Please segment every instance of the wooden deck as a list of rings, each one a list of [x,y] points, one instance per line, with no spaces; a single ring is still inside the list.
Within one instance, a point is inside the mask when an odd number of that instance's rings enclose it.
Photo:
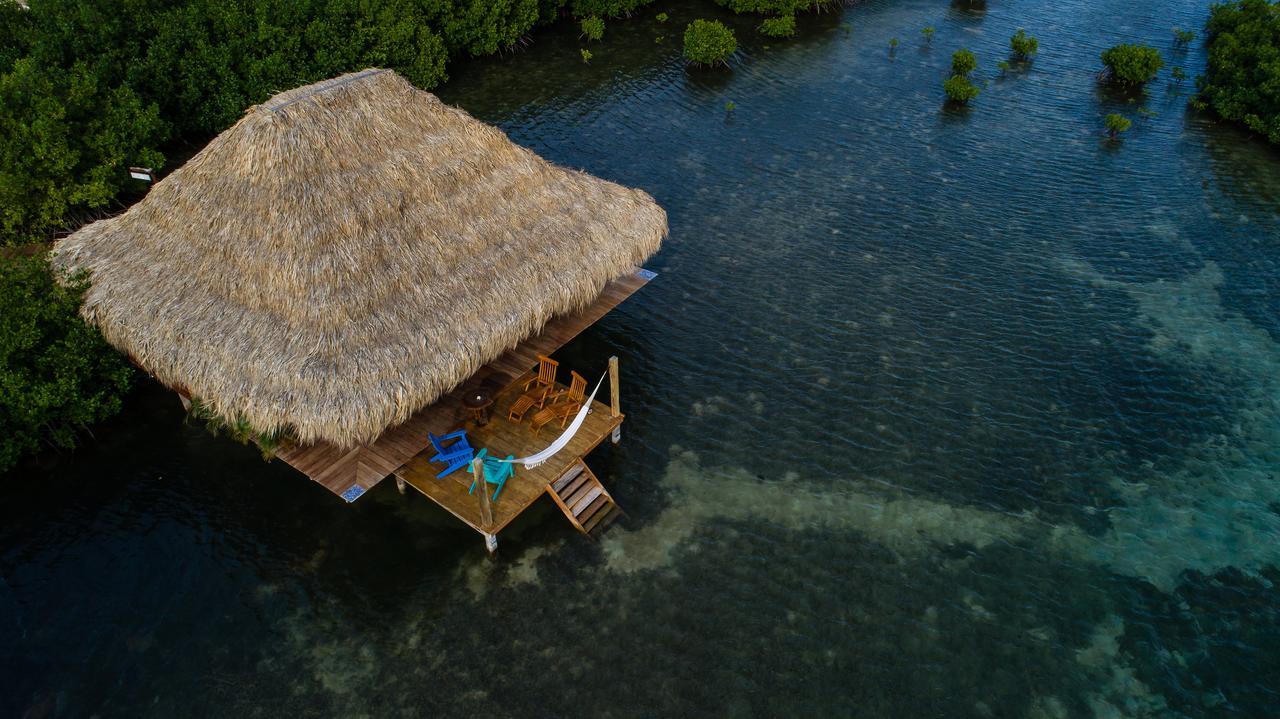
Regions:
[[[634,273],[609,283],[594,303],[580,313],[554,318],[546,324],[542,331],[483,367],[470,378],[433,404],[421,410],[403,424],[388,430],[371,444],[344,450],[324,442],[280,449],[277,456],[349,503],[428,447],[427,431],[440,434],[459,428],[466,414],[460,400],[468,393],[485,385],[492,391],[508,386],[537,363],[537,355],[551,355],[645,285],[655,274],[641,268]],[[589,425],[609,413],[593,412],[588,419]],[[542,433],[552,439],[559,434],[552,427]],[[508,499],[503,492],[500,503]]]
[[[394,474],[482,534],[495,535],[547,491],[548,486],[571,471],[623,421],[623,416],[612,417],[610,405],[598,401],[601,396],[608,397],[609,383],[606,379],[585,421],[568,445],[544,464],[531,468],[517,465],[513,476],[508,479],[496,501],[491,502],[492,524],[482,521],[479,497],[468,493],[473,477],[464,468],[438,480],[436,476],[445,466],[429,462],[430,451],[417,455]],[[471,446],[477,449],[488,448],[489,457],[528,456],[544,449],[563,432],[558,423],[547,425],[536,438],[530,428],[531,410],[519,424],[507,420],[508,409],[520,394],[521,386],[512,383],[495,399],[492,417],[484,427],[468,421],[465,426]],[[590,378],[588,392],[595,386],[598,375]],[[579,500],[590,501],[585,490]]]

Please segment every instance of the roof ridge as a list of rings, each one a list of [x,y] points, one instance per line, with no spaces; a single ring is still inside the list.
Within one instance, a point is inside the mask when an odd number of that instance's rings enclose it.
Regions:
[[[267,105],[263,108],[274,113],[288,106],[316,95],[367,77],[389,72],[391,70],[384,68],[371,68],[349,75],[331,79],[313,84],[311,90],[291,99],[272,105]]]

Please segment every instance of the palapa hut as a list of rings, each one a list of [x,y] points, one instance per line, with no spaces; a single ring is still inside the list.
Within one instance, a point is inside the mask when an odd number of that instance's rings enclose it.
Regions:
[[[85,227],[56,244],[53,262],[61,268],[91,272],[83,313],[111,342],[161,382],[203,402],[224,417],[242,417],[258,432],[287,428],[300,444],[325,443],[344,450],[373,442],[389,427],[402,423],[559,315],[588,308],[611,280],[630,274],[657,249],[666,232],[666,215],[649,194],[549,163],[495,129],[438,100],[389,70],[370,69],[284,92],[255,107],[126,212]]]

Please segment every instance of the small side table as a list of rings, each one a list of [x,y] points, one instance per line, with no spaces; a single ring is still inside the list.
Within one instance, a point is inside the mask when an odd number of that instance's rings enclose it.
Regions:
[[[493,395],[484,387],[469,392],[464,396],[463,404],[470,412],[477,426],[485,426],[489,420],[490,408],[494,402]]]

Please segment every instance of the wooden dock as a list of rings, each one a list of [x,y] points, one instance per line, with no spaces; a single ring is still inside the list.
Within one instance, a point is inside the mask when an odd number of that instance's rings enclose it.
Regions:
[[[466,416],[462,403],[462,397],[483,387],[493,390],[507,387],[537,364],[537,355],[551,355],[649,282],[656,275],[648,270],[638,269],[633,273],[610,282],[594,302],[578,314],[555,317],[545,325],[542,331],[483,367],[470,378],[433,404],[419,411],[403,424],[388,430],[371,444],[345,449],[323,442],[307,445],[283,447],[277,456],[335,494],[350,502],[404,465],[429,446],[427,432],[443,434],[459,427]],[[549,427],[542,433],[552,439],[559,434]],[[593,422],[601,416],[596,411],[588,420]]]
[[[398,479],[411,486],[486,537],[492,538],[544,494],[549,495],[574,526],[585,533],[602,529],[620,513],[611,497],[585,463],[584,458],[619,427],[623,420],[623,414],[613,415],[611,406],[596,399],[583,424],[567,446],[545,463],[531,469],[517,464],[514,475],[507,480],[495,502],[491,500],[487,518],[480,497],[469,492],[474,476],[463,468],[443,478],[436,478],[445,465],[430,463],[431,452],[422,452],[395,472]],[[490,457],[529,456],[547,447],[563,430],[556,424],[547,425],[537,437],[531,432],[528,413],[523,422],[513,423],[507,417],[510,406],[521,393],[521,382],[507,386],[495,399],[491,418],[483,427],[470,420],[464,426],[472,448],[487,448]],[[601,367],[592,369],[591,387],[596,383]],[[606,377],[600,393],[608,397],[609,381]]]
[[[551,355],[649,282],[655,274],[640,268],[633,273],[608,284],[595,302],[577,314],[552,318],[540,332],[488,364],[436,402],[414,414],[407,422],[387,430],[373,443],[345,450],[326,443],[285,447],[276,455],[349,503],[392,473],[402,493],[410,486],[480,533],[491,553],[497,548],[497,534],[545,493],[573,526],[591,536],[606,529],[622,512],[584,460],[606,437],[618,442],[624,417],[620,411],[616,360],[610,359],[611,379],[606,379],[584,422],[567,446],[536,468],[517,465],[496,500],[470,493],[473,475],[461,468],[443,479],[436,476],[445,468],[428,460],[433,454],[427,432],[441,435],[465,427],[471,446],[500,458],[530,456],[548,447],[564,431],[554,422],[535,436],[530,427],[531,411],[517,424],[508,419],[509,408],[522,391],[524,378],[531,377],[539,355]],[[494,397],[488,422],[479,426],[461,399],[480,390]],[[607,366],[603,360],[598,367],[572,367],[588,378],[589,392]]]

